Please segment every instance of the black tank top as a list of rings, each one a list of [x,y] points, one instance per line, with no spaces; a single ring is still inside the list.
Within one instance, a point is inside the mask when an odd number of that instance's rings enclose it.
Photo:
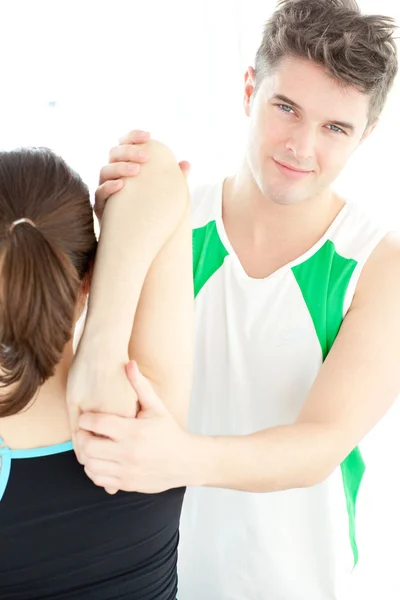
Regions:
[[[91,482],[76,459],[71,443],[30,450],[10,450],[0,442],[0,600],[176,600],[177,576],[176,570],[179,520],[184,493],[184,488],[174,489],[158,494],[147,494],[119,492],[112,497]]]

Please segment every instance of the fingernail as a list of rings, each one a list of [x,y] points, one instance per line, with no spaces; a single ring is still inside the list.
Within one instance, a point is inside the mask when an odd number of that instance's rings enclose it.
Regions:
[[[140,150],[138,153],[138,156],[141,158],[145,158],[147,156],[145,151]]]
[[[132,163],[131,162],[128,166],[128,171],[132,173],[137,173],[140,169],[139,165]]]

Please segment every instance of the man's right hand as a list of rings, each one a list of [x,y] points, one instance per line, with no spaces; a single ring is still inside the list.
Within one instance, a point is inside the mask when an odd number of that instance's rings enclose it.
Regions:
[[[124,178],[134,176],[140,173],[141,165],[145,164],[149,159],[149,155],[146,149],[146,144],[150,139],[150,133],[138,130],[134,130],[121,138],[118,146],[111,148],[109,155],[109,163],[100,170],[99,185],[95,194],[95,201],[94,210],[97,218],[101,221],[105,205],[108,198],[124,187]],[[187,177],[190,170],[190,164],[186,161],[181,161],[179,165],[184,175]]]

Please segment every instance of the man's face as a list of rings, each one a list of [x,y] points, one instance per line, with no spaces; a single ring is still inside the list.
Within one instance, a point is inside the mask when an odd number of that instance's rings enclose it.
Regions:
[[[352,87],[345,87],[330,77],[316,64],[305,59],[288,57],[283,59],[272,74],[265,77],[254,94],[254,73],[251,68],[246,75],[245,102],[246,113],[250,118],[250,129],[247,153],[247,161],[254,180],[265,197],[277,204],[288,205],[311,199],[328,188],[340,173],[352,153],[374,127],[368,125],[369,96]]]

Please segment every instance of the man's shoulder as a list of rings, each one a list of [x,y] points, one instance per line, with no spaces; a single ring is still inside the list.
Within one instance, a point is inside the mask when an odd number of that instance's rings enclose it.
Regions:
[[[372,254],[370,260],[376,264],[376,270],[385,269],[392,270],[393,268],[400,278],[400,232],[392,231],[386,233]]]
[[[328,231],[328,236],[335,245],[337,252],[344,257],[356,260],[360,267],[366,262],[375,248],[387,234],[387,227],[361,205],[356,202],[347,201],[344,207],[332,224]]]
[[[385,296],[390,302],[397,301],[397,308],[400,302],[400,234],[397,232],[387,232],[376,246],[366,262],[357,287],[355,298],[355,304],[363,304],[371,301],[376,303],[381,302],[383,307],[385,304]]]

